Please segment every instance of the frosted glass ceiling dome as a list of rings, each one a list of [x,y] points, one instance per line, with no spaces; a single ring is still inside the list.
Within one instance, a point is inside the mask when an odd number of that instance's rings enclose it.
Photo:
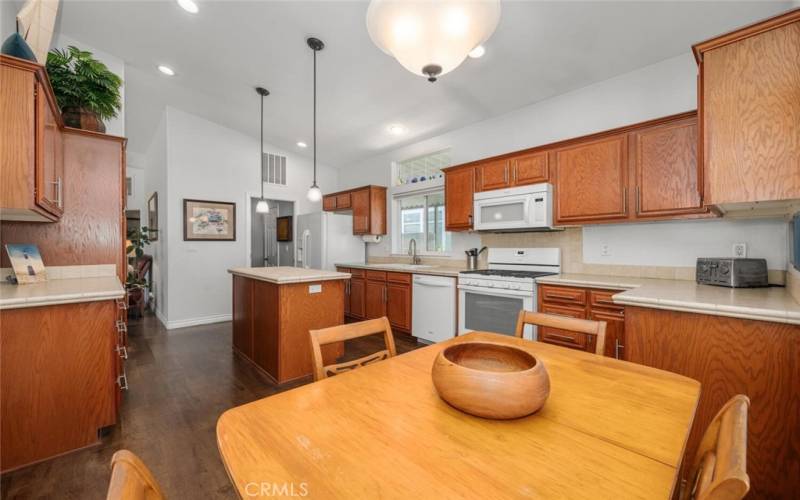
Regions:
[[[414,74],[425,76],[432,81],[458,67],[472,50],[486,41],[496,29],[501,13],[500,0],[372,0],[368,8],[366,20],[369,34],[374,43],[385,52],[397,59],[399,63]]]

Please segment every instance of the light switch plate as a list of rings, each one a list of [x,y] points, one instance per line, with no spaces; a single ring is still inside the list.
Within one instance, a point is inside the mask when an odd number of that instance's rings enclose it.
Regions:
[[[309,285],[309,294],[312,294],[321,293],[322,289],[322,285],[320,284],[311,284],[313,285]]]
[[[738,258],[747,258],[747,247],[746,243],[734,243],[732,248],[733,252],[733,257]]]

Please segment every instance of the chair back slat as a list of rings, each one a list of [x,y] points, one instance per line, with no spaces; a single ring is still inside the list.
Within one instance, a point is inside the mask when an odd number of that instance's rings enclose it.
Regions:
[[[146,465],[133,453],[127,450],[120,450],[113,455],[111,463],[112,467],[112,473],[107,494],[107,500],[165,500],[159,485]]]
[[[310,330],[312,350],[313,373],[315,381],[326,378],[330,374],[336,374],[355,369],[396,355],[396,350],[390,324],[386,317],[317,330]],[[321,348],[324,345],[372,335],[379,333],[383,334],[386,349],[355,360],[328,365],[324,365]]]
[[[516,328],[515,332],[516,336],[522,338],[525,325],[535,325],[539,327],[551,328],[580,333],[596,337],[595,348],[595,354],[603,355],[605,347],[605,342],[606,322],[589,320],[522,310],[518,316]]]
[[[686,500],[738,500],[744,497],[749,490],[749,477],[746,471],[747,433],[747,421],[750,402],[746,395],[736,395],[727,402],[710,423],[698,448],[689,478],[691,483],[682,496]]]

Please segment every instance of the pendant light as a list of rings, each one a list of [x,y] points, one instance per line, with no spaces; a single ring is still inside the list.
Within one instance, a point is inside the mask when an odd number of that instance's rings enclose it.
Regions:
[[[471,51],[486,41],[495,30],[499,22],[501,8],[499,0],[440,0],[436,1],[396,0],[371,0],[366,17],[368,33],[375,44],[386,53],[392,56],[411,73],[427,77],[429,81],[435,82],[439,76],[446,74],[460,65]]]
[[[319,202],[322,198],[322,193],[317,184],[316,174],[317,170],[317,156],[316,133],[316,116],[317,112],[316,103],[316,69],[317,65],[316,60],[317,56],[317,52],[324,48],[324,44],[321,40],[311,37],[306,40],[308,45],[313,51],[313,182],[307,193],[308,200],[312,202]]]
[[[263,108],[265,96],[269,95],[269,91],[262,87],[256,87],[256,92],[261,96],[260,113],[260,159],[259,163],[260,167],[261,191],[261,195],[259,200],[256,205],[256,213],[269,213],[269,204],[264,198],[264,139],[263,126],[264,112]]]

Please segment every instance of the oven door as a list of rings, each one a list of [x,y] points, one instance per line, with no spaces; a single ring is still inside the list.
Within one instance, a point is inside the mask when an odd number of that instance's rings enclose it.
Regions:
[[[485,331],[514,336],[518,314],[522,309],[534,311],[534,293],[516,291],[491,289],[469,286],[459,285],[459,335],[474,331]],[[535,340],[535,329],[528,324],[523,333],[523,337],[530,340]]]

